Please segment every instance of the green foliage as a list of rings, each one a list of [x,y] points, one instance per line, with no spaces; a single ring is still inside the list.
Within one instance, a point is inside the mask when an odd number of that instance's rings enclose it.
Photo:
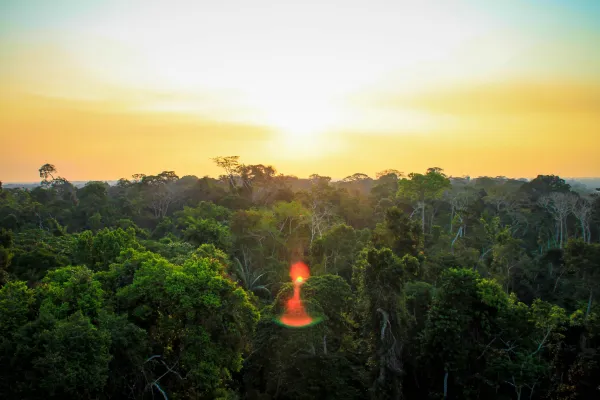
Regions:
[[[129,248],[139,248],[134,229],[130,228],[126,231],[120,228],[114,229],[105,228],[94,234],[89,231],[85,231],[77,236],[74,249],[74,261],[78,264],[83,264],[94,270],[106,270],[110,264],[116,260],[122,250]]]
[[[252,269],[248,266],[243,265],[239,259],[235,257],[233,264],[233,273],[242,287],[249,292],[259,295],[265,295],[270,296],[271,294],[270,290],[262,283],[265,279],[265,273],[260,273]]]
[[[128,321],[126,315],[116,315],[104,310],[99,316],[99,327],[110,335],[110,346],[109,350],[111,358],[108,367],[108,377],[106,385],[103,391],[112,396],[119,397],[125,391],[129,390],[131,394],[131,387],[143,387],[144,383],[138,369],[144,364],[144,362],[151,350],[148,341],[147,332],[143,329]]]
[[[443,172],[443,170],[438,168],[429,168],[425,174],[411,173],[408,176],[409,179],[403,178],[399,183],[399,195],[415,200],[424,201],[427,199],[433,199],[441,197],[444,190],[450,186],[450,181]]]
[[[119,308],[127,312],[136,324],[152,332],[149,338],[151,345],[163,358],[173,361],[179,360],[179,364],[187,377],[185,389],[174,377],[162,386],[174,391],[190,392],[189,396],[208,396],[235,372],[239,371],[242,365],[241,353],[247,348],[249,337],[258,319],[258,313],[249,301],[246,293],[223,275],[223,265],[214,259],[202,258],[191,260],[182,266],[176,266],[163,259],[155,258],[144,261],[134,275],[133,283],[118,290]]]
[[[576,284],[580,289],[580,298],[586,298],[583,296],[588,295],[587,301],[586,316],[591,312],[591,309],[600,280],[600,268],[597,267],[600,265],[600,244],[587,244],[580,240],[572,240],[567,245],[564,254],[565,263],[569,271],[573,272],[577,280]]]
[[[195,249],[193,245],[187,242],[179,240],[170,235],[157,240],[141,240],[140,243],[143,247],[150,251],[158,254],[169,260],[171,262],[175,264],[181,265],[191,256]]]
[[[228,221],[231,215],[231,210],[225,207],[217,205],[211,202],[201,201],[195,208],[185,206],[182,211],[175,212],[175,216],[177,217],[178,223],[185,224],[188,219],[212,219],[220,222],[224,222]]]
[[[115,263],[111,264],[107,271],[100,271],[95,274],[94,278],[100,282],[103,290],[111,294],[108,300],[113,300],[114,294],[121,288],[132,284],[136,271],[140,268],[143,263],[149,263],[156,262],[162,259],[160,255],[147,251],[141,251],[133,249],[126,249],[120,254]]]
[[[403,289],[405,293],[406,309],[409,316],[410,317],[411,333],[410,337],[417,338],[417,333],[423,331],[432,300],[434,289],[432,285],[421,281],[410,281],[405,284]],[[418,348],[418,344],[416,342],[414,346]],[[418,353],[416,350],[414,353]]]
[[[0,247],[3,247],[7,249],[13,247],[14,241],[13,234],[11,230],[3,229],[5,228],[0,228]]]
[[[231,211],[224,207],[206,202],[200,202],[196,208],[193,208],[185,206],[183,210],[176,213],[177,221],[177,225],[182,231],[182,238],[194,246],[199,246],[204,243],[208,243],[213,244],[222,250],[229,251],[231,244],[231,234],[227,226],[227,221],[230,217]],[[173,227],[167,228],[171,221],[165,218],[155,231],[155,236],[161,235],[156,230],[172,231]]]
[[[422,219],[421,224],[422,231],[425,232],[425,210],[426,202],[441,198],[442,195],[446,189],[450,188],[451,184],[449,180],[440,168],[429,168],[425,174],[411,173],[408,176],[409,179],[404,178],[399,181],[397,196],[415,202],[421,210]]]
[[[344,335],[349,334],[349,329],[355,324],[350,317],[352,309],[352,292],[348,283],[341,277],[333,275],[312,276],[303,287],[303,296],[309,302],[316,302],[321,310],[320,316],[324,318],[325,333],[328,337],[327,346],[329,352],[336,348],[331,343],[338,341],[337,346],[347,347],[343,350],[348,350],[349,343],[344,343],[345,338]]]
[[[513,237],[510,232],[510,226],[508,226],[496,233],[492,247],[490,270],[492,274],[503,286],[507,292],[515,290],[514,277],[517,272],[522,271],[530,267],[531,262],[522,245],[522,241]]]
[[[100,392],[106,383],[108,376],[108,368],[111,357],[109,353],[110,336],[107,332],[92,325],[89,319],[79,312],[77,312],[64,320],[57,321],[51,330],[47,330],[40,332],[38,339],[44,353],[33,360],[33,365],[39,376],[39,385],[50,397],[92,395]]]
[[[422,350],[422,356],[420,362],[429,364],[430,378],[436,383],[430,388],[431,392],[441,394],[459,392],[453,396],[459,398],[468,398],[469,390],[474,383],[469,380],[473,372],[468,369],[470,359],[474,356],[478,349],[477,343],[473,343],[472,337],[469,333],[469,329],[473,327],[475,331],[480,331],[487,326],[486,321],[478,321],[478,317],[470,313],[470,307],[477,308],[477,275],[467,270],[450,269],[443,274],[441,286],[432,303],[430,312],[424,329],[421,334]],[[490,333],[483,331],[484,339]]]
[[[422,250],[423,241],[421,228],[404,213],[400,209],[393,207],[386,211],[384,222],[378,224],[373,233],[373,242],[376,247],[387,247],[393,250],[396,255],[402,256],[406,254],[417,256]]]
[[[530,182],[502,177],[448,178],[439,167],[405,177],[397,170],[382,171],[375,180],[358,172],[339,182],[315,173],[306,179],[278,174],[271,165],[244,165],[236,156],[215,159],[226,173],[218,179],[177,176],[172,170],[153,175],[137,174],[114,185],[93,181],[79,188],[59,176],[51,163],[39,169],[42,185],[30,189],[0,189],[0,398],[15,399],[87,398],[256,399],[528,399],[596,399],[600,373],[600,307],[597,300],[600,258],[600,197],[583,198],[558,176],[539,176]],[[303,306],[319,323],[295,330],[276,323],[293,291],[288,267],[299,259],[310,265],[311,275],[301,286]],[[546,197],[571,201],[559,219],[543,202]]]
[[[47,314],[41,314],[38,319],[14,328],[9,336],[5,336],[0,349],[0,359],[2,359],[1,378],[4,382],[0,387],[0,394],[7,398],[55,398],[94,397],[100,394],[107,381],[110,357],[109,350],[110,338],[108,332],[93,325],[89,319],[78,311],[64,319],[58,320]],[[19,323],[26,322],[23,317]]]
[[[0,286],[8,281],[8,270],[10,266],[13,256],[12,252],[9,248],[0,247]]]
[[[27,288],[24,282],[17,281],[15,282],[9,282],[0,289],[0,336],[5,340],[9,339],[16,331],[28,321],[32,313],[32,308],[35,300],[33,290]]]
[[[331,275],[320,275],[309,278],[302,286],[302,297],[308,313],[315,318],[321,319],[318,324],[300,329],[290,329],[274,324],[272,319],[284,313],[284,304],[292,295],[292,283],[284,285],[277,295],[272,305],[263,310],[253,345],[255,349],[248,361],[246,375],[249,397],[260,398],[259,392],[266,396],[288,399],[301,398],[305,399],[314,398],[334,399],[340,396],[351,399],[363,398],[366,393],[364,386],[365,370],[356,363],[354,352],[354,329],[356,325],[350,316],[353,305],[351,288],[342,277]],[[325,369],[328,373],[322,374]]]
[[[364,249],[353,269],[353,282],[357,289],[358,299],[358,319],[364,328],[362,333],[365,351],[369,355],[368,364],[372,365],[373,395],[377,398],[397,398],[403,391],[401,377],[404,373],[402,358],[402,344],[406,337],[409,319],[405,305],[405,295],[403,288],[407,280],[414,278],[415,264],[415,258],[407,254],[401,259],[389,249],[384,247],[380,249],[370,248]]]
[[[15,235],[14,246],[11,251],[13,255],[8,271],[14,278],[26,280],[32,283],[39,282],[47,272],[56,268],[68,265],[71,257],[71,251],[73,244],[72,238],[68,236],[55,236],[46,231],[32,231],[28,230],[19,233]]]
[[[88,317],[93,318],[97,317],[103,305],[103,292],[98,281],[94,279],[92,271],[84,267],[64,267],[49,272],[43,280],[39,290],[39,295],[42,301],[40,308],[41,312],[46,313],[60,319],[72,314],[77,311]]]
[[[311,244],[311,250],[313,262],[313,269],[322,273],[327,273],[338,274],[350,281],[352,267],[359,252],[366,243],[360,241],[356,231],[350,226],[344,224],[340,224],[333,227],[316,240]]]
[[[230,249],[231,243],[230,232],[228,228],[215,220],[205,219],[196,219],[186,222],[186,227],[183,231],[183,239],[196,246],[205,243],[213,244],[219,248],[226,250]]]

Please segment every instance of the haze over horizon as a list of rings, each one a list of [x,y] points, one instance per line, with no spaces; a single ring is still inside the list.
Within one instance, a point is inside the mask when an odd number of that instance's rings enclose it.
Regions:
[[[600,72],[600,1],[505,1],[496,3],[466,0],[438,1],[362,1],[298,2],[265,0],[208,2],[172,1],[25,1],[0,3],[0,125],[0,180],[7,182],[38,182],[37,168],[50,162],[69,180],[109,180],[172,169],[180,175],[217,176],[221,171],[209,158],[221,155],[239,155],[244,163],[272,164],[283,173],[304,177],[314,173],[340,178],[358,171],[373,176],[378,171],[392,167],[407,173],[438,165],[449,175],[533,177],[539,174],[555,174],[564,177],[600,177]]]
[[[591,189],[595,189],[600,181],[600,177],[596,176],[581,177],[560,176],[568,183],[573,181],[585,184]],[[484,175],[475,176],[467,175],[455,176],[457,175],[448,175],[449,178],[463,178],[467,176],[472,179],[475,179],[481,177],[489,177],[493,178],[502,177],[510,179],[525,179],[529,181],[535,178],[535,176],[528,176]],[[117,183],[121,178],[130,179],[132,176],[123,176],[119,178],[103,179],[84,179],[72,180],[65,177],[69,181],[74,184],[81,184],[89,182],[98,182]],[[28,181],[0,181],[5,185],[9,187],[16,185],[40,185],[41,180],[39,178]],[[178,174],[180,178],[187,176],[195,176],[199,178],[207,176],[211,178],[218,178],[219,174],[211,175],[193,172],[186,174]],[[287,174],[286,171],[279,171],[278,169],[277,173],[281,173],[290,176],[294,176],[300,179],[310,179],[309,175],[303,176],[299,176],[292,174]],[[341,181],[353,174],[349,174],[344,177],[330,177],[333,182]],[[375,174],[368,176],[376,181]],[[159,172],[153,171],[149,171],[147,175]],[[61,176],[60,172],[57,168],[57,175]],[[405,176],[409,174],[402,171]]]

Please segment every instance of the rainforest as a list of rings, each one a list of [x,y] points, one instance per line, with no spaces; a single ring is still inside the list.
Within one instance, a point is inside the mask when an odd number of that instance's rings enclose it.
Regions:
[[[212,158],[223,173],[217,177],[178,176],[173,170],[151,175],[139,174],[110,183],[97,180],[75,185],[59,175],[60,167],[48,163],[39,167],[40,183],[27,188],[7,184],[0,191],[0,398],[7,399],[427,399],[598,399],[600,383],[600,197],[597,190],[547,174],[528,180],[503,177],[451,177],[441,167],[406,173],[389,168],[372,177],[359,172],[338,181],[315,173],[306,179],[282,174],[271,165],[245,164],[237,155]],[[277,323],[297,290],[308,324]]]

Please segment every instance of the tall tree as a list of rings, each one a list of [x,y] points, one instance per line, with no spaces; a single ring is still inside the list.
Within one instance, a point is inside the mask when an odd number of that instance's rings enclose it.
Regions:
[[[577,202],[577,196],[571,193],[561,192],[553,192],[549,194],[541,196],[538,201],[538,204],[548,211],[554,219],[557,227],[556,234],[556,239],[561,249],[568,240],[568,233],[567,218],[571,213]]]
[[[50,181],[55,179],[54,175],[57,171],[55,166],[52,164],[47,164],[49,163],[42,165],[39,169],[39,175],[43,180],[42,184],[49,184]]]
[[[406,328],[401,322],[405,320],[404,295],[402,289],[405,281],[414,275],[414,271],[418,266],[418,260],[408,254],[401,258],[397,257],[389,248],[376,249],[366,248],[361,254],[353,270],[353,283],[357,289],[358,305],[358,312],[364,328],[364,338],[368,344],[370,355],[369,364],[373,366],[372,372],[373,378],[372,392],[375,398],[403,399],[402,378],[404,371],[402,358]]]
[[[235,177],[238,174],[240,165],[239,160],[239,156],[220,156],[212,159],[215,164],[221,168],[223,168],[225,172],[224,179],[229,182],[229,186],[232,191],[237,190],[237,185]]]
[[[426,202],[432,200],[440,198],[446,189],[450,188],[450,181],[441,168],[429,168],[425,174],[411,173],[408,175],[408,179],[404,178],[399,182],[398,196],[407,198],[417,203],[417,210],[421,210],[421,223],[422,231],[425,232],[425,210]]]
[[[584,293],[588,294],[586,313],[585,312],[586,319],[590,314],[594,298],[595,292],[600,284],[600,252],[600,244],[587,244],[581,240],[571,240],[567,245],[565,249],[564,256],[565,262],[570,270],[575,271]]]
[[[572,209],[572,213],[577,219],[580,225],[581,233],[583,241],[587,243],[591,243],[591,233],[590,224],[592,217],[593,209],[592,202],[588,198],[582,197],[575,203]]]

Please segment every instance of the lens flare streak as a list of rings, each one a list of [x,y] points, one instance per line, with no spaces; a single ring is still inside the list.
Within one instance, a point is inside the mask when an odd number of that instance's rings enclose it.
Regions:
[[[303,262],[297,262],[291,266],[290,273],[294,286],[293,296],[285,303],[285,311],[278,321],[282,324],[289,327],[303,327],[311,325],[317,322],[317,320],[308,315],[305,309],[300,296],[301,287],[310,275],[308,267]]]

